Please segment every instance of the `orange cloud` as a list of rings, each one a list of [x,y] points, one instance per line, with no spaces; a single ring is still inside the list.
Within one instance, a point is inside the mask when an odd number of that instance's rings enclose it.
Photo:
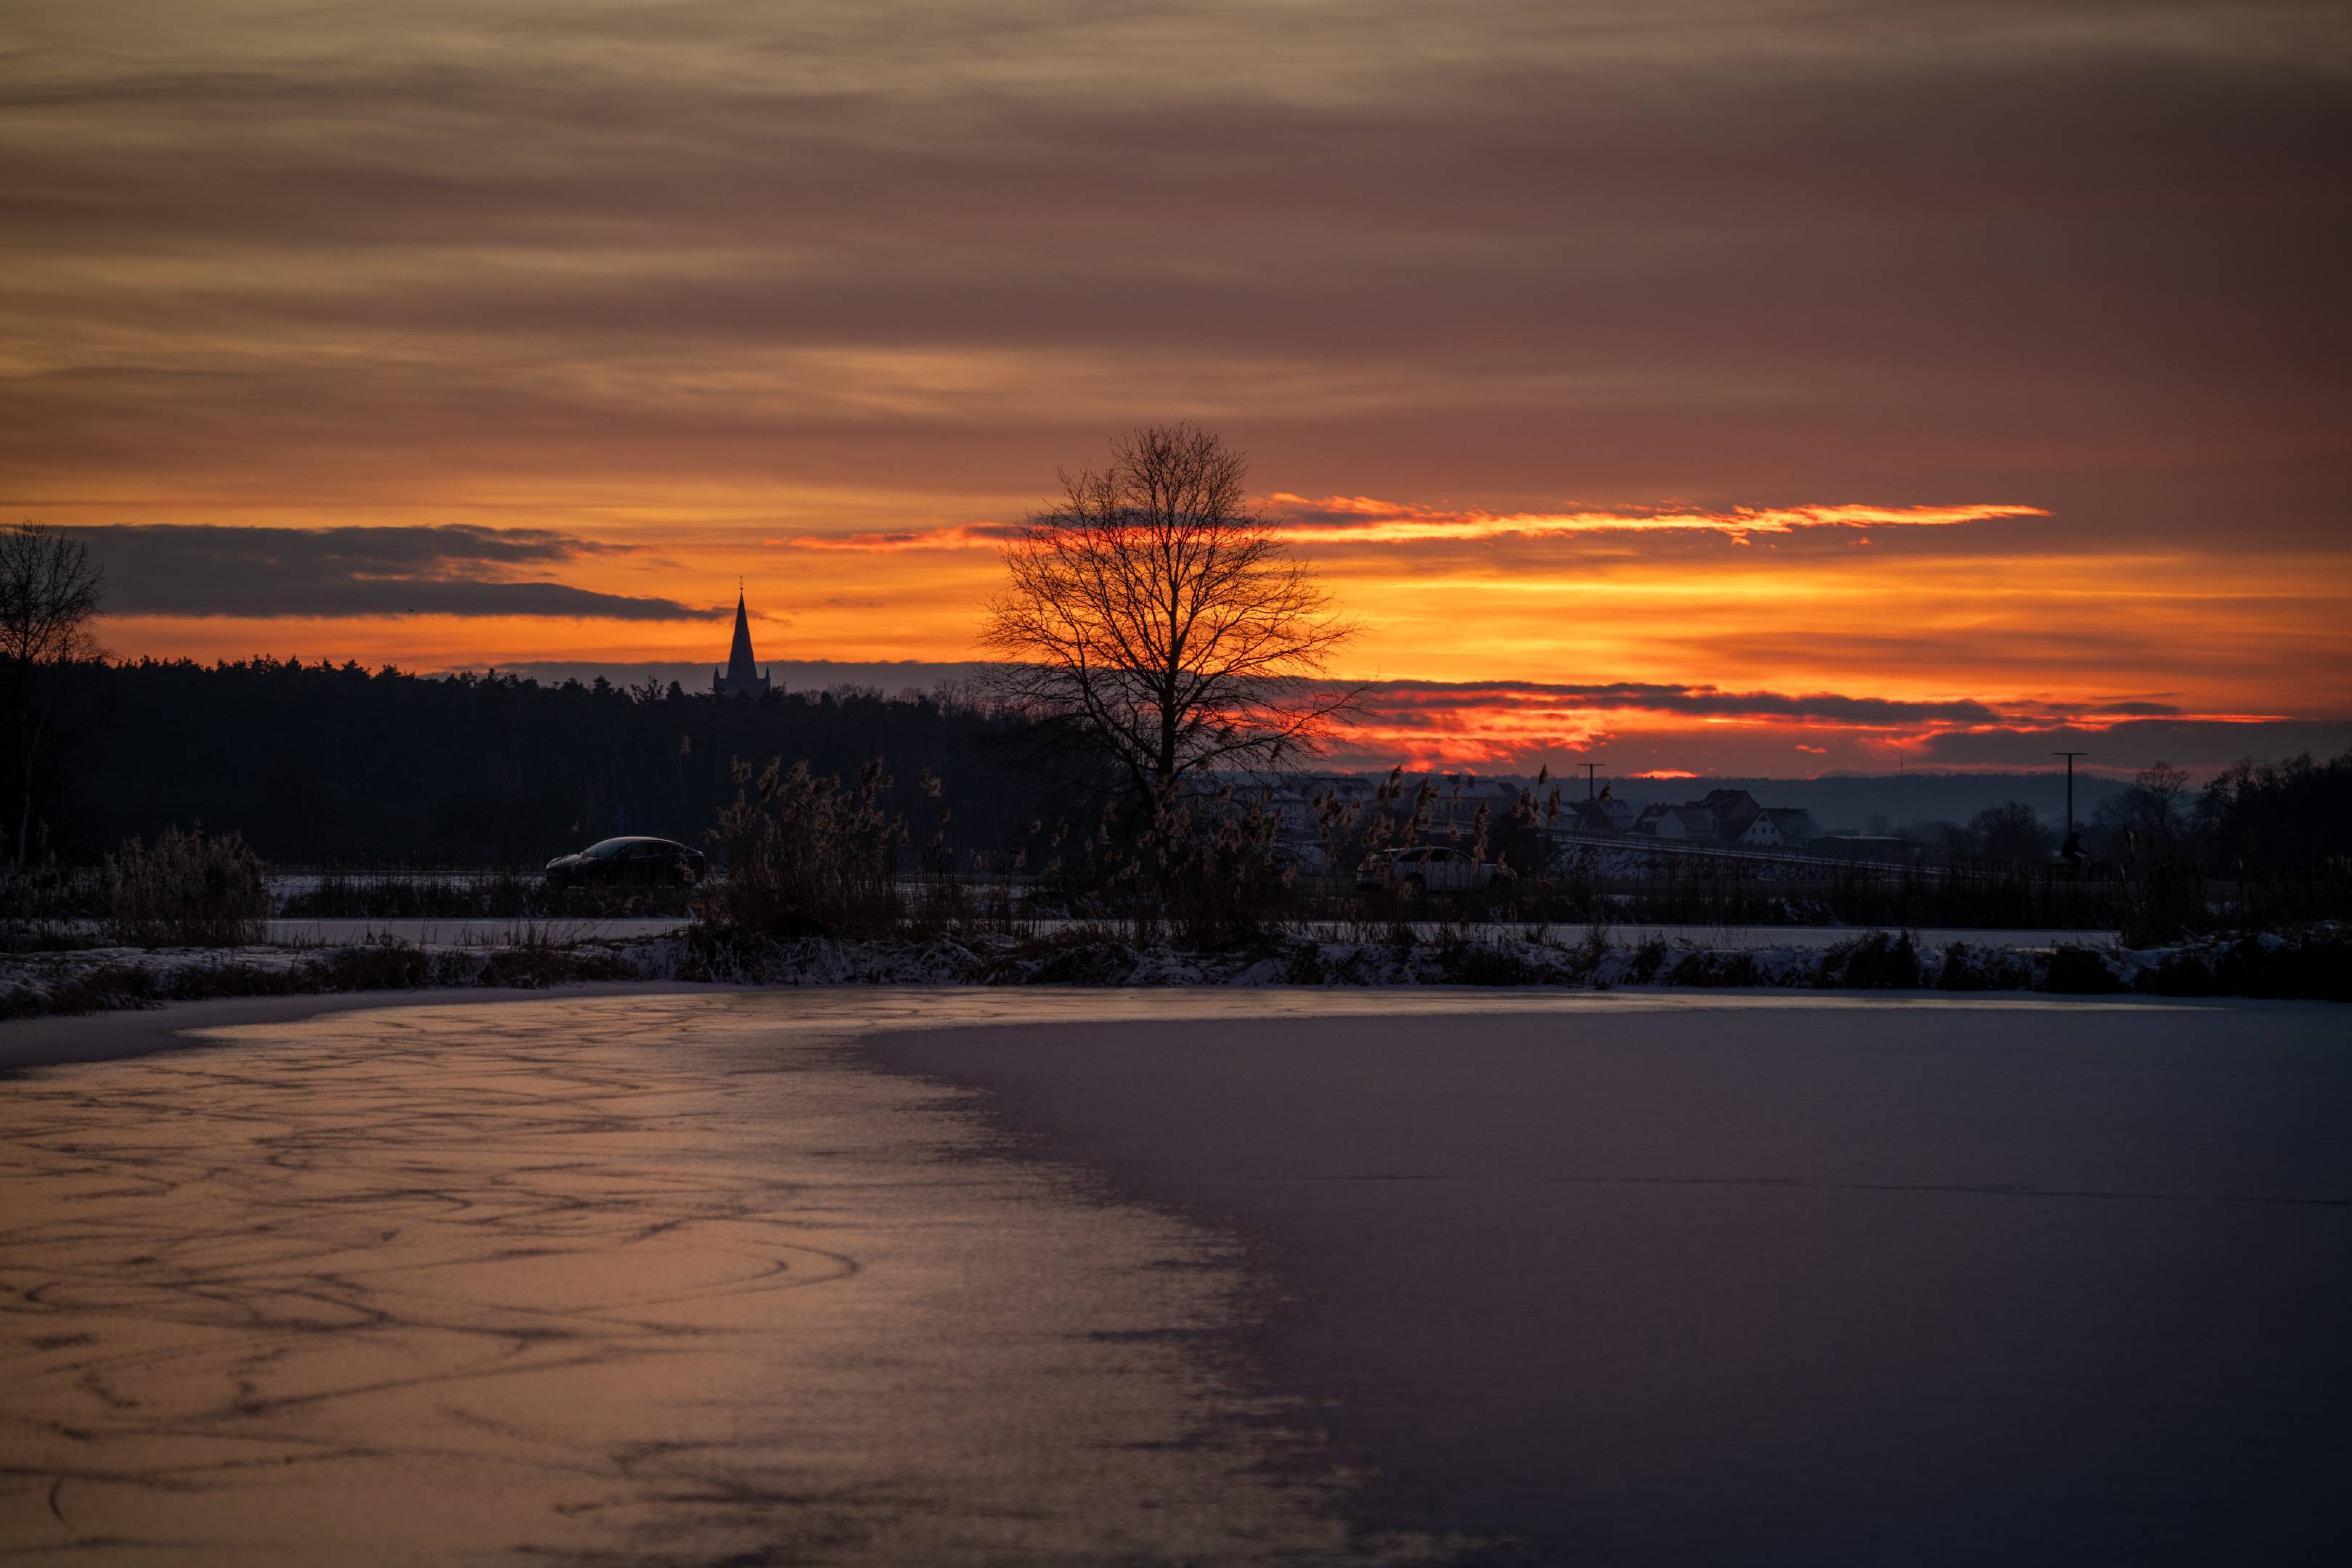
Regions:
[[[1402,543],[1623,532],[1704,531],[1740,539],[1822,528],[1945,527],[2006,518],[2050,516],[2045,509],[2013,503],[1944,506],[1805,505],[1780,508],[1735,507],[1719,510],[1656,509],[1613,511],[1590,510],[1552,513],[1496,513],[1482,510],[1449,510],[1395,503],[1365,497],[1333,496],[1317,500],[1279,492],[1269,497],[1286,538],[1301,542]]]
[[[2045,509],[2013,502],[1949,506],[1803,505],[1778,508],[1735,507],[1717,510],[1665,508],[1616,510],[1497,513],[1481,510],[1452,510],[1349,495],[1311,498],[1278,491],[1265,497],[1275,524],[1286,539],[1299,543],[1395,544],[1607,533],[1706,532],[1738,540],[1817,529],[1886,527],[1948,527],[2007,518],[2052,516]],[[1020,525],[992,522],[839,535],[799,535],[762,542],[798,549],[877,553],[994,548],[1018,533]]]
[[[820,551],[886,553],[913,551],[958,551],[998,547],[1019,533],[1018,526],[992,523],[953,525],[937,528],[857,533],[839,536],[804,535],[762,541],[763,545]]]

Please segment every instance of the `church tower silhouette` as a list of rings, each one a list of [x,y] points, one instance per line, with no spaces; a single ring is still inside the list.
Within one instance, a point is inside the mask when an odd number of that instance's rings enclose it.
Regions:
[[[745,696],[756,700],[767,694],[772,684],[768,673],[756,669],[748,621],[747,604],[739,583],[739,599],[728,668],[723,672],[713,672],[713,692],[721,698]]]

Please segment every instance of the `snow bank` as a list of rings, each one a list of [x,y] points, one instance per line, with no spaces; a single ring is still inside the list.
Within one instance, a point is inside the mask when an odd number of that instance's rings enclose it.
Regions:
[[[0,957],[0,1017],[99,1011],[210,997],[654,980],[824,986],[1066,985],[1097,986],[1635,986],[2125,993],[2352,998],[2352,939],[2331,924],[2292,934],[2217,937],[2154,949],[2065,945],[2039,949],[1958,941],[1923,944],[1907,933],[1872,931],[1827,948],[1790,944],[1737,949],[1656,938],[1625,949],[1597,931],[1574,941],[1488,932],[1428,940],[1360,941],[1282,932],[1247,947],[1203,953],[1087,929],[1031,937],[981,932],[916,940],[783,942],[698,931],[648,938],[470,945],[379,942],[333,948],[97,949]]]

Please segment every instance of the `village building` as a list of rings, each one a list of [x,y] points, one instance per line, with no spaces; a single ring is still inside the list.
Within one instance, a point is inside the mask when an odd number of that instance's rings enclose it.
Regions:
[[[1696,805],[1711,816],[1714,825],[1713,836],[1727,843],[1739,843],[1764,809],[1747,790],[1719,788],[1710,792]]]
[[[1619,834],[1633,831],[1639,815],[1632,805],[1604,792],[1600,797],[1563,802],[1558,826],[1560,831],[1588,834]]]
[[[1661,805],[1645,808],[1636,826],[1636,831],[1647,831],[1659,839],[1713,841],[1720,837],[1716,816],[1703,804]]]
[[[1768,808],[1761,809],[1738,841],[1744,847],[1762,848],[1805,848],[1822,835],[1810,812],[1801,808]]]
[[[1556,826],[1559,831],[1585,834],[1606,834],[1614,831],[1600,802],[1592,800],[1579,800],[1564,804]]]

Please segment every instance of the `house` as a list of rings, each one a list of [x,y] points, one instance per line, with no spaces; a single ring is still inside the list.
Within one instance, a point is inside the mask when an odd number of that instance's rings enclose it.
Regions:
[[[1652,830],[1658,838],[1685,840],[1715,840],[1718,838],[1717,817],[1702,805],[1685,805],[1662,807]]]
[[[1740,842],[1764,809],[1746,790],[1719,788],[1710,792],[1695,805],[1711,814],[1715,826],[1712,836],[1727,842]]]
[[[1822,833],[1809,811],[1800,808],[1763,808],[1738,840],[1743,847],[1769,848],[1804,848]]]
[[[1612,816],[1608,806],[1614,804],[1592,800],[1564,802],[1556,825],[1559,831],[1584,834],[1609,834],[1623,830]],[[1624,813],[1624,818],[1629,826],[1633,813]]]
[[[1555,826],[1559,831],[1586,834],[1622,834],[1636,830],[1638,813],[1631,805],[1604,795],[1597,798],[1562,802]]]

